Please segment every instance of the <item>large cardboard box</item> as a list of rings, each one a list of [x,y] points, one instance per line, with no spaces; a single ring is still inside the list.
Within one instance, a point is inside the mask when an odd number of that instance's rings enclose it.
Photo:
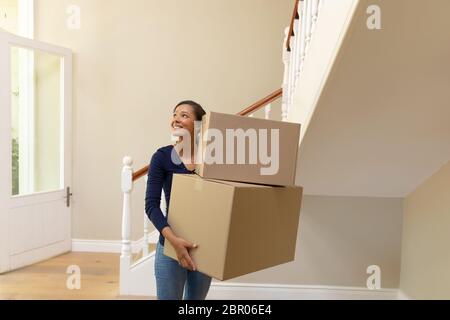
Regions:
[[[295,179],[300,132],[300,124],[291,123],[209,112],[202,119],[200,142],[198,146],[196,171],[202,178],[244,182],[269,185],[286,186],[295,185]]]
[[[191,255],[197,265],[199,271],[219,280],[228,280],[243,275],[286,263],[294,260],[301,203],[303,189],[299,187],[273,187],[232,182],[203,179],[196,175],[174,175],[169,210],[168,221],[176,235],[198,245],[197,249],[191,250]],[[164,254],[176,260],[178,258],[172,245],[166,240]]]

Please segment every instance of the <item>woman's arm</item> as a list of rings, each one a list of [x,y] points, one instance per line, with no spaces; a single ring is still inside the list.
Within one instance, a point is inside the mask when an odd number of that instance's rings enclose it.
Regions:
[[[165,177],[165,172],[162,161],[164,156],[162,152],[158,151],[152,156],[148,172],[147,187],[145,201],[145,211],[150,220],[161,234],[164,228],[169,226],[166,218],[163,214],[160,207],[161,197],[164,179]]]
[[[165,171],[163,166],[164,156],[161,152],[157,151],[153,156],[150,163],[148,175],[145,203],[145,211],[150,220],[161,234],[170,242],[175,249],[177,254],[178,260],[183,267],[193,271],[197,270],[195,264],[189,254],[188,250],[197,248],[197,246],[183,239],[176,236],[170,227],[166,218],[163,214],[160,207],[161,197],[164,179],[165,177]]]

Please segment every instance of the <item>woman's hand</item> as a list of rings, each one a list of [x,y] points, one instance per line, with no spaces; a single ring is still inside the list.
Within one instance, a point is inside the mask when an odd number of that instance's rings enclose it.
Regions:
[[[170,227],[165,227],[162,231],[163,236],[171,243],[174,248],[176,252],[179,263],[182,267],[192,271],[196,271],[196,266],[194,262],[189,253],[189,249],[196,249],[198,246],[176,236],[173,232]]]
[[[178,260],[181,266],[186,269],[193,271],[196,271],[196,266],[192,258],[189,253],[190,248],[191,249],[196,249],[198,246],[187,241],[181,238],[175,237],[177,238],[172,239],[171,243],[173,246],[176,252]]]

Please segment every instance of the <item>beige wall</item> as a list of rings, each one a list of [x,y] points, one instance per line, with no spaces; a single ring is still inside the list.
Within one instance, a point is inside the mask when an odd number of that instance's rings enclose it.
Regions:
[[[403,231],[401,281],[400,287],[404,294],[414,299],[450,299],[450,252],[449,248],[450,242],[450,162],[449,162],[405,199]]]
[[[196,99],[210,110],[231,113],[237,112],[281,86],[283,67],[281,57],[284,28],[288,25],[293,5],[292,0],[129,0],[36,0],[36,38],[70,48],[74,51],[74,84],[73,189],[74,193],[73,212],[73,237],[84,239],[120,239],[122,195],[120,191],[120,176],[122,157],[128,155],[134,157],[136,169],[148,164],[151,155],[159,147],[170,143],[168,119],[175,104],[184,99]],[[133,239],[141,238],[144,204],[144,184],[141,180],[134,191]],[[77,4],[81,9],[81,30],[67,30],[66,25],[66,7]]]
[[[381,269],[381,287],[386,288],[398,288],[400,276],[400,259],[403,199],[389,198],[360,198],[344,197],[304,196],[301,214],[295,261],[273,268],[232,280],[234,282],[315,285],[359,287],[366,287],[366,281],[369,276],[366,272],[368,265],[378,265]]]

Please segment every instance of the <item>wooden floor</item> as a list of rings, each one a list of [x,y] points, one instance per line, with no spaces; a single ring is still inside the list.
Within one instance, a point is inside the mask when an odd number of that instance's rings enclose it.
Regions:
[[[29,300],[33,299],[44,300],[54,299],[61,300],[107,300],[142,299],[155,299],[148,297],[119,297],[119,254],[89,253],[69,253],[38,264],[8,273],[0,275],[0,300],[9,300],[14,299]],[[66,273],[67,268],[72,265],[76,265],[80,267],[81,271],[81,290],[69,290],[66,284],[70,275]]]

